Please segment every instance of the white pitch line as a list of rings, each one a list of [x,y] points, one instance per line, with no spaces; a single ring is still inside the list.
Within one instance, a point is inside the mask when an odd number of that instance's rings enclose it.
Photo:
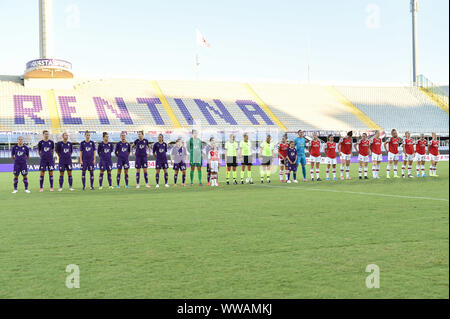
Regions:
[[[403,198],[408,199],[434,200],[435,201],[444,201],[448,202],[450,200],[447,198],[436,198],[430,197],[410,196],[402,195],[388,194],[378,193],[360,192],[348,191],[336,190],[324,189],[304,187],[300,186],[301,187],[296,187],[271,185],[267,185],[265,184],[261,185],[255,184],[257,186],[275,188],[279,188],[299,190],[320,191],[324,192],[345,193],[350,194],[365,195],[385,197]]]

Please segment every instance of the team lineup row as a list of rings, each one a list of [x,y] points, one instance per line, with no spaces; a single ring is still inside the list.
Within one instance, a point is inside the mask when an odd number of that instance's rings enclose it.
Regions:
[[[269,134],[260,145],[259,155],[261,160],[260,171],[261,183],[270,183],[270,178],[275,148],[278,152],[280,182],[297,183],[297,168],[301,164],[303,180],[307,182],[306,171],[306,151],[309,151],[310,169],[310,179],[320,181],[320,167],[323,149],[326,156],[326,179],[330,181],[330,169],[334,180],[337,180],[336,173],[337,157],[340,156],[340,179],[350,179],[350,162],[353,149],[358,153],[359,169],[359,179],[368,179],[368,170],[369,156],[372,160],[372,178],[379,178],[380,163],[382,162],[382,144],[388,153],[387,178],[390,178],[390,172],[393,167],[393,177],[398,177],[398,164],[400,157],[399,146],[403,145],[403,154],[402,177],[412,178],[412,165],[415,160],[417,177],[425,177],[425,159],[428,154],[431,160],[429,176],[437,177],[436,170],[439,157],[439,142],[435,133],[432,134],[432,140],[428,143],[423,134],[415,142],[407,131],[404,138],[399,137],[397,131],[393,129],[390,137],[383,143],[378,130],[370,140],[365,132],[357,143],[353,143],[353,135],[351,131],[336,144],[333,135],[329,135],[326,143],[321,142],[316,132],[309,144],[300,129],[297,137],[289,143],[285,134],[276,148]],[[90,189],[94,190],[94,172],[96,164],[96,152],[99,156],[99,188],[102,189],[104,172],[107,173],[108,185],[112,189],[112,154],[116,154],[117,162],[116,188],[120,188],[121,175],[123,169],[125,186],[129,188],[128,182],[129,156],[135,156],[136,180],[137,188],[140,188],[140,172],[142,168],[145,181],[145,187],[149,188],[148,175],[148,151],[155,157],[156,187],[159,187],[160,170],[164,172],[165,187],[169,187],[168,180],[168,146],[161,133],[158,137],[158,141],[151,146],[150,142],[144,138],[144,133],[140,131],[136,140],[132,144],[127,141],[125,131],[121,135],[121,140],[115,146],[110,142],[108,133],[103,133],[103,141],[96,145],[90,138],[90,132],[85,132],[85,140],[80,143],[80,159],[83,191],[86,187],[86,172],[89,171]],[[59,191],[63,191],[64,173],[67,170],[69,189],[73,191],[72,166],[73,144],[69,142],[67,133],[62,133],[62,140],[56,144],[49,138],[49,131],[43,131],[43,138],[38,144],[38,151],[40,158],[40,191],[43,191],[45,171],[49,172],[50,191],[53,191],[54,152],[59,157]],[[198,137],[198,132],[194,129],[186,147],[180,137],[170,152],[171,161],[174,171],[174,186],[177,186],[178,172],[182,173],[182,186],[186,184],[186,163],[190,163],[190,184],[193,185],[195,170],[197,170],[199,185],[202,185],[202,142]],[[240,175],[242,185],[247,170],[246,183],[253,184],[252,173],[252,146],[247,134],[243,134],[243,139],[239,144],[232,133],[229,140],[225,144],[226,170],[226,183],[230,184],[231,176],[234,184],[238,184],[237,174],[238,158],[242,168]],[[14,189],[13,193],[17,193],[19,175],[23,176],[25,192],[29,193],[27,160],[29,156],[29,149],[24,143],[23,138],[19,136],[17,145],[13,146],[11,153],[14,164]],[[214,138],[210,138],[206,149],[207,159],[207,185],[218,186],[218,177],[220,154]]]

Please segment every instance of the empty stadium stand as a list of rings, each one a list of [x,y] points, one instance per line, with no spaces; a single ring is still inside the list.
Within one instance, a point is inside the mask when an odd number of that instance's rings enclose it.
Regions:
[[[272,129],[281,131],[312,130],[331,130],[335,131],[380,129],[389,130],[394,127],[402,131],[408,130],[416,132],[427,131],[448,132],[449,115],[421,90],[414,87],[361,87],[284,84],[199,81],[154,81],[138,79],[76,79],[74,89],[45,90],[25,88],[20,78],[12,76],[0,76],[0,132],[15,131],[40,132],[46,128],[56,135],[62,131],[77,132],[88,130],[99,133],[103,131],[113,132],[128,131],[168,131],[198,127],[214,131],[254,129]]]
[[[383,128],[387,130],[395,128],[402,132],[408,131],[417,132],[428,132],[435,131],[439,133],[448,133],[449,118],[447,114],[429,98],[417,88],[413,87],[338,87],[336,88],[356,106],[376,123]]]

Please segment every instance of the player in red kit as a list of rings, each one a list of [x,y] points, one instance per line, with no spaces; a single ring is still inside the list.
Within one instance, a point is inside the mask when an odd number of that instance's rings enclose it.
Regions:
[[[340,156],[341,163],[340,176],[342,181],[344,178],[343,174],[344,170],[344,166],[345,167],[346,173],[346,179],[349,180],[351,179],[350,174],[350,163],[352,154],[352,150],[353,140],[352,135],[353,135],[352,131],[349,131],[345,137],[340,140],[338,145],[338,149]]]
[[[425,165],[428,142],[425,138],[425,135],[422,133],[416,143],[416,167],[417,177],[426,177],[425,170]],[[422,174],[419,173],[421,172]]]
[[[396,129],[392,129],[391,132],[391,137],[387,139],[384,143],[384,146],[388,153],[387,178],[390,178],[390,170],[393,163],[394,165],[394,178],[399,178],[398,174],[397,176],[398,171],[399,149],[399,145],[402,144],[402,139],[399,137]]]
[[[430,162],[431,162],[429,170],[429,175],[433,177],[439,177],[436,173],[437,168],[437,164],[439,160],[439,144],[440,144],[438,139],[436,133],[432,133],[432,139],[429,144],[428,147],[428,152],[430,156]]]
[[[289,147],[289,142],[288,144],[286,135],[283,135],[280,143],[278,147],[279,166],[280,170],[279,172],[280,180],[282,183],[286,180],[286,176],[287,176],[286,172],[288,169],[288,160],[286,159],[287,155],[287,151]]]
[[[364,169],[364,179],[368,179],[367,172],[368,174],[368,169],[369,157],[371,154],[370,145],[370,141],[367,137],[367,133],[362,133],[362,137],[359,141],[355,146],[355,151],[359,152],[358,153],[358,160],[360,164],[359,169],[359,179],[362,179],[362,172]]]
[[[382,144],[382,140],[380,137],[380,133],[377,129],[377,131],[375,131],[375,136],[371,139],[370,144],[370,148],[372,155],[372,170],[373,178],[375,179],[379,179],[379,170],[380,164],[382,161],[382,152],[381,148]]]
[[[310,153],[310,159],[311,167],[310,172],[311,176],[311,180],[314,181],[314,168],[315,166],[316,180],[321,182],[320,175],[321,151],[321,141],[318,137],[318,133],[314,132],[313,136],[313,140],[310,143],[309,151]]]
[[[405,178],[405,172],[406,164],[408,164],[408,177],[411,178],[413,177],[411,173],[413,161],[415,157],[414,142],[414,141],[411,137],[410,132],[405,132],[405,137],[403,143],[403,158],[402,173],[402,177]]]
[[[334,139],[333,135],[329,135],[328,138],[325,151],[327,159],[326,180],[330,180],[329,175],[330,166],[332,166],[333,172],[333,180],[337,181],[336,174],[337,154],[336,152],[337,146],[335,142],[334,143]]]

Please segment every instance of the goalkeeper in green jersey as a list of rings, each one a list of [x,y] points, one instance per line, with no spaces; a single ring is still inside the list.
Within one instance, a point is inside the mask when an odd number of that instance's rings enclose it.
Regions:
[[[253,184],[252,175],[252,146],[247,133],[244,133],[243,137],[244,139],[240,143],[239,147],[239,151],[241,159],[241,168],[242,168],[240,176],[241,178],[241,184],[244,184],[245,168],[247,168],[247,176],[246,183],[247,183]]]
[[[202,186],[201,178],[202,180],[202,141],[198,137],[198,130],[192,130],[192,136],[189,140],[188,145],[188,149],[190,156],[190,175],[191,187],[193,184],[195,170],[197,167],[198,175],[199,185]]]

